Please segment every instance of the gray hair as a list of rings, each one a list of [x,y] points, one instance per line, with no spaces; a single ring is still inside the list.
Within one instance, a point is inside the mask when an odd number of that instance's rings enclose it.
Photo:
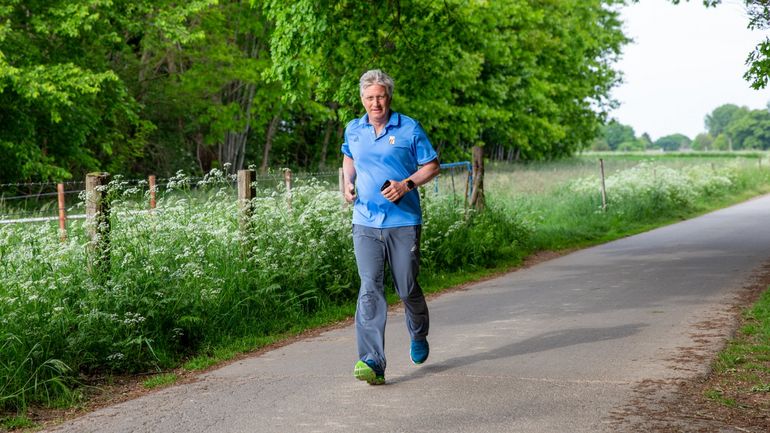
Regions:
[[[374,69],[366,72],[361,76],[359,84],[360,90],[360,96],[363,97],[363,93],[365,89],[373,85],[380,85],[385,87],[388,98],[392,99],[394,87],[394,80],[389,75],[378,69]]]

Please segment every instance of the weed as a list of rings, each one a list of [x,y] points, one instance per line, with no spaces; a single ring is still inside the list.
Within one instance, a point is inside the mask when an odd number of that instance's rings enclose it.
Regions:
[[[151,389],[172,384],[178,380],[178,376],[173,373],[166,373],[164,374],[159,374],[153,377],[142,382],[143,386],[147,389]]]

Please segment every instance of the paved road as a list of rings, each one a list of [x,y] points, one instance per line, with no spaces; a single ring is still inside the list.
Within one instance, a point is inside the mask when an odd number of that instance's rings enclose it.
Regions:
[[[408,340],[401,311],[392,312],[387,330],[388,384],[376,388],[354,380],[351,374],[355,358],[354,333],[351,327],[331,331],[213,371],[196,382],[167,389],[96,412],[51,429],[56,432],[590,432],[622,430],[647,383],[668,383],[705,371],[709,354],[724,340],[726,324],[711,320],[727,318],[726,307],[754,272],[770,259],[770,195],[688,221],[551,260],[432,300],[431,356],[427,364],[413,367],[408,359]]]

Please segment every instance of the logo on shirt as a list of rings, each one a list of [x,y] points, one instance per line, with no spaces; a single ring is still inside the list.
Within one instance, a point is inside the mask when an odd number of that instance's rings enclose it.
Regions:
[[[391,136],[393,135],[389,136],[389,143],[390,145],[394,145],[395,143],[395,136]]]

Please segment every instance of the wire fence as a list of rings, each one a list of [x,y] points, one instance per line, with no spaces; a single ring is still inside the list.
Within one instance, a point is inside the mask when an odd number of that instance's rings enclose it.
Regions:
[[[69,181],[63,182],[13,183],[0,184],[0,224],[22,223],[58,220],[60,212],[60,194],[57,190],[59,184],[63,184],[63,208],[67,219],[84,218],[86,181]],[[130,199],[123,200],[123,207],[132,210],[148,209],[154,206],[154,200],[160,200],[167,194],[172,194],[181,189],[191,192],[207,189],[214,185],[220,189],[225,189],[233,198],[237,198],[237,176],[218,173],[213,176],[193,177],[180,174],[172,177],[153,179],[128,179],[117,176],[112,179],[125,191],[130,191]],[[441,173],[427,188],[438,194],[454,194],[461,199],[469,194],[471,166],[469,162],[441,164]],[[298,187],[309,183],[324,186],[331,191],[340,189],[341,176],[339,171],[291,173],[291,187]],[[264,194],[269,194],[274,191],[285,190],[286,186],[285,170],[253,175],[252,187]]]

